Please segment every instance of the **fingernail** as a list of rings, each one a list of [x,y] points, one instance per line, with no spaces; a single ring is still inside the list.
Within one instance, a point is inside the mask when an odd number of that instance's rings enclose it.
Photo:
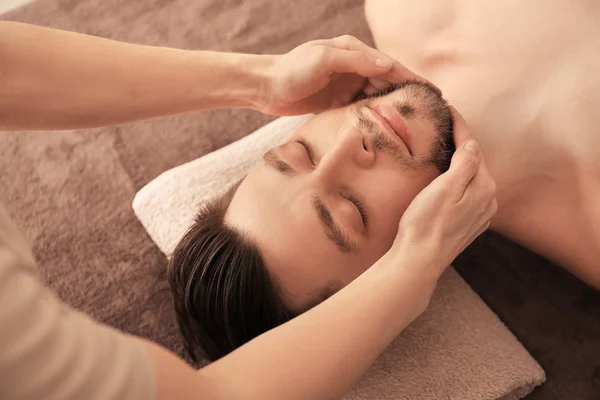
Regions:
[[[478,153],[479,149],[479,145],[477,141],[471,140],[467,142],[464,149],[475,155]]]
[[[381,68],[390,68],[392,65],[392,61],[379,58],[375,60],[375,63],[376,65]]]

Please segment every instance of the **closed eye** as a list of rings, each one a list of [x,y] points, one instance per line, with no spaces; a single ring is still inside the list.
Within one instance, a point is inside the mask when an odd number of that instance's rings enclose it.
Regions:
[[[353,196],[347,194],[343,194],[342,196],[351,202],[355,206],[359,213],[361,217],[363,224],[365,227],[365,229],[367,229],[368,223],[368,216],[365,210],[365,208],[363,204],[357,199]]]
[[[297,143],[301,144],[305,149],[307,154],[310,161],[313,166],[316,166],[313,148],[310,144],[303,139],[299,139],[298,138]]]

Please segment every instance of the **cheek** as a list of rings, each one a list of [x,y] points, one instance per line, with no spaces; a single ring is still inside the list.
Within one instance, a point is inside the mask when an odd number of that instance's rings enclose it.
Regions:
[[[371,194],[372,208],[374,212],[373,219],[373,240],[371,245],[373,252],[381,256],[390,248],[396,236],[399,223],[404,213],[416,196],[434,179],[437,174],[420,174],[419,176],[403,177],[396,176],[394,180],[389,179],[387,185],[383,185],[376,188],[372,188]]]
[[[420,179],[408,179],[404,177],[390,176],[383,176],[375,178],[371,178],[369,183],[371,187],[368,191],[372,206],[375,216],[382,228],[389,232],[390,226],[397,225],[404,212],[415,197],[424,187]]]

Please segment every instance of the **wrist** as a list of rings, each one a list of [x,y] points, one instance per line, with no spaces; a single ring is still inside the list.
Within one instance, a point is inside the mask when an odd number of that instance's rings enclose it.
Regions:
[[[431,289],[432,292],[441,275],[447,266],[443,260],[439,257],[440,251],[434,246],[420,246],[416,244],[406,242],[402,243],[395,242],[391,249],[382,257],[382,268],[390,268],[391,279],[399,279],[410,280],[416,287],[420,287],[424,290]]]
[[[398,253],[388,252],[381,258],[368,270],[363,274],[368,275],[378,282],[377,287],[378,296],[386,297],[386,302],[392,302],[394,310],[402,310],[401,317],[393,321],[399,325],[393,328],[399,331],[416,319],[427,309],[437,283],[439,275],[432,272],[435,266],[422,258],[414,257],[409,253]]]
[[[410,229],[404,229],[397,236],[392,246],[388,252],[390,256],[401,258],[405,258],[414,260],[414,268],[425,270],[431,273],[436,280],[450,263],[447,258],[448,248],[445,247],[438,233],[437,235],[434,229],[427,232],[415,232]]]
[[[233,91],[228,94],[229,100],[233,103],[235,107],[251,109],[259,111],[265,108],[269,101],[271,92],[271,77],[270,70],[275,61],[277,56],[271,55],[234,54],[231,60],[231,73],[232,79],[236,79],[236,84]]]
[[[244,108],[260,110],[267,104],[270,93],[270,69],[277,56],[267,55],[259,55],[205,51],[194,51],[188,53],[191,57],[184,61],[185,69],[192,72],[192,79],[196,84],[190,92],[196,109],[219,108]]]

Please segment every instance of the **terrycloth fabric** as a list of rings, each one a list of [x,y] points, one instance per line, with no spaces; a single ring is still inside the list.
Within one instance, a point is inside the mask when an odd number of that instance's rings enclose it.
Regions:
[[[282,142],[306,122],[311,119],[312,115],[282,118],[272,122],[243,138],[210,154],[165,172],[148,184],[137,193],[133,203],[134,212],[163,253],[170,255],[190,224],[198,210],[199,205],[223,193],[244,176],[266,151]]]
[[[495,315],[454,271],[451,267],[442,277],[428,311],[400,336],[346,398],[350,400],[367,399],[493,399],[497,398],[516,399],[526,395],[545,380],[544,371]],[[224,192],[230,186],[240,180],[268,149],[282,142],[312,116],[279,118],[248,136],[213,153],[165,172],[140,190],[134,199],[133,206],[136,214],[150,235],[165,254],[170,254],[183,234],[191,224],[199,205]]]
[[[166,259],[148,236],[131,209],[131,200],[140,188],[164,171],[207,154],[241,138],[274,118],[245,110],[218,110],[93,130],[15,134],[0,134],[0,200],[33,247],[42,278],[64,301],[104,322],[123,330],[152,339],[185,357],[175,322],[169,294],[157,291],[164,283],[158,276],[165,271]],[[32,23],[138,43],[186,48],[280,54],[307,40],[351,34],[368,43],[372,42],[364,17],[362,0],[307,0],[303,1],[243,0],[39,0],[0,18]],[[600,399],[600,296],[560,268],[496,234],[487,233],[454,262],[456,269],[519,339],[546,371],[549,380],[528,396],[528,400]]]

